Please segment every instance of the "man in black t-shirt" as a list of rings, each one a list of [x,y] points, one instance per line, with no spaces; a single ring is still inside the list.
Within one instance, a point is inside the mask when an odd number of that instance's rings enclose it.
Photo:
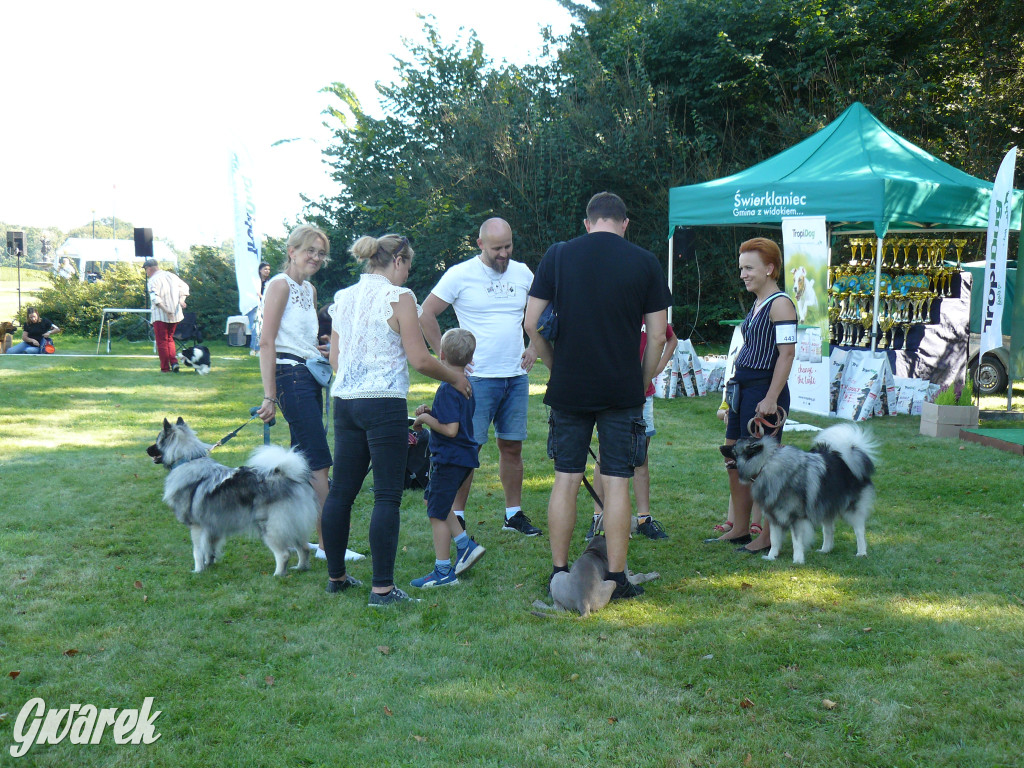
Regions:
[[[555,480],[549,501],[548,518],[554,573],[568,569],[568,550],[576,520],[576,498],[586,467],[587,451],[596,424],[599,435],[602,478],[605,486],[604,525],[609,559],[607,578],[618,582],[612,599],[635,597],[644,590],[627,582],[625,572],[630,523],[629,479],[645,459],[646,429],[642,416],[646,388],[652,379],[666,340],[667,309],[672,299],[657,259],[649,252],[623,239],[628,223],[624,202],[618,196],[604,191],[591,198],[584,223],[588,234],[551,247],[539,265],[529,295],[524,326],[551,375],[544,400],[551,410],[547,453],[555,461]],[[542,312],[553,300],[559,317],[559,336],[554,346],[539,334],[536,324]],[[637,356],[642,322],[646,324],[648,341],[642,361]]]

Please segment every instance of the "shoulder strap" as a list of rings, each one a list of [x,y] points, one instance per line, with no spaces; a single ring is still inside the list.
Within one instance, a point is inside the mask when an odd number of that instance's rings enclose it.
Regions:
[[[556,244],[554,256],[555,281],[554,294],[552,302],[557,308],[558,302],[557,300],[558,292],[559,272],[560,256],[565,243],[563,241]]]

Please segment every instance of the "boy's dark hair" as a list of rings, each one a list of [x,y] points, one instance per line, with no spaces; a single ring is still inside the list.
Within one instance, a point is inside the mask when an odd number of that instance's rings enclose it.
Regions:
[[[448,330],[441,338],[441,350],[444,354],[447,362],[454,367],[462,367],[471,362],[475,351],[476,343],[475,338],[471,332],[462,328],[455,328]]]

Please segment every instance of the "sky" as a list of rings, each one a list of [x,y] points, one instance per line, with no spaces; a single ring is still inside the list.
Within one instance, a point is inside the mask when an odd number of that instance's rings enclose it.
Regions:
[[[110,215],[150,229],[182,250],[193,244],[215,244],[233,236],[234,218],[228,159],[231,147],[239,147],[251,157],[258,230],[279,237],[302,211],[301,193],[316,198],[335,189],[320,155],[330,137],[321,112],[335,101],[319,90],[337,80],[352,88],[368,112],[380,114],[374,83],[394,81],[394,57],[406,54],[404,39],[423,41],[421,13],[434,16],[445,43],[455,43],[462,28],[475,30],[489,58],[521,64],[539,58],[543,25],[562,35],[570,29],[572,18],[555,0],[519,0],[513,4],[481,0],[388,0],[372,2],[294,0],[288,3],[183,0],[173,3],[35,0],[3,3],[0,83],[5,109],[0,125],[0,220],[10,225],[73,228]]]

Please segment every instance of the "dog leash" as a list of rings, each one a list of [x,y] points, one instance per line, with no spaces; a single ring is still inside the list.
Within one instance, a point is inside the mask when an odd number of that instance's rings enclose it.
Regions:
[[[251,415],[249,419],[237,428],[222,438],[209,449],[211,452],[217,448],[222,446],[232,439],[244,428],[251,422],[259,417],[257,415],[259,407],[254,407],[249,410]],[[270,422],[264,424],[264,444],[269,446],[269,428],[276,424],[276,418],[272,418]]]
[[[748,432],[757,439],[763,438],[766,434],[765,429],[770,430],[766,433],[775,437],[782,429],[787,419],[788,415],[784,408],[779,406],[775,415],[777,420],[773,423],[766,418],[760,415],[756,415],[749,420],[747,427]]]

